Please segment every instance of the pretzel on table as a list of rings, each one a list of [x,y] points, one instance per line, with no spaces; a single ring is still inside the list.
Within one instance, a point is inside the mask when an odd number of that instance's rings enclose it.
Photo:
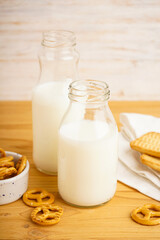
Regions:
[[[32,212],[31,217],[32,221],[41,225],[46,225],[44,226],[53,225],[59,222],[60,220],[60,218],[63,213],[63,211],[61,207],[51,204],[47,205],[43,205],[35,208]]]
[[[142,224],[143,225],[151,225],[149,226],[160,224],[160,205],[151,204],[147,204],[141,207],[139,207],[133,210],[131,214],[132,219],[138,223]]]
[[[23,198],[24,203],[29,206],[33,207],[37,207],[41,205],[43,205],[50,204],[54,202],[54,196],[53,194],[46,191],[46,190],[39,188],[35,188],[37,189],[28,190],[28,191],[24,193]]]

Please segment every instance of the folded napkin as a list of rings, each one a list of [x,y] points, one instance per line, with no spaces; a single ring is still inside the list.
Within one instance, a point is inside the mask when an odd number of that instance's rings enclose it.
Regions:
[[[136,189],[142,193],[156,200],[160,201],[160,173],[148,167],[141,163],[140,158],[140,153],[131,149],[130,146],[130,141],[134,140],[134,139],[139,137],[148,132],[154,131],[155,132],[160,132],[160,119],[152,116],[140,114],[132,113],[120,113],[120,121],[122,125],[121,130],[119,134],[119,151],[118,174],[118,180]]]

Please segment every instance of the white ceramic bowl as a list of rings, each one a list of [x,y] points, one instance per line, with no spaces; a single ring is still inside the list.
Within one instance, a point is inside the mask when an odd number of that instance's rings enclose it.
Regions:
[[[8,179],[2,180],[0,180],[0,205],[7,204],[15,201],[19,199],[26,191],[28,187],[28,183],[29,167],[29,163],[27,159],[27,161],[26,167],[23,171],[23,172],[18,175]],[[6,156],[13,156],[14,158],[14,162],[16,163],[21,156],[20,154],[12,152],[7,152],[6,150]]]

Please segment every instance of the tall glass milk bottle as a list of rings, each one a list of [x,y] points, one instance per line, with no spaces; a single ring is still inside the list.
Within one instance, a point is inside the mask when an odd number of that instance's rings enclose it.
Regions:
[[[108,105],[108,101],[110,94],[109,88],[105,82],[90,80],[82,80],[80,81],[75,81],[70,85],[69,92],[70,105],[64,117],[59,130],[58,171],[58,187],[61,197],[67,202],[72,205],[86,207],[96,206],[104,203],[110,200],[115,195],[117,180],[117,171],[118,149],[117,151],[118,132],[116,124]]]
[[[43,34],[42,44],[39,56],[40,66],[41,70],[40,75],[40,80],[38,85],[34,88],[32,98],[32,107],[33,129],[33,159],[36,166],[39,170],[47,174],[55,175],[57,172],[57,151],[58,129],[63,115],[67,108],[69,103],[68,98],[68,86],[72,81],[77,79],[77,65],[79,56],[75,48],[76,44],[76,40],[74,32],[64,31],[50,31]]]

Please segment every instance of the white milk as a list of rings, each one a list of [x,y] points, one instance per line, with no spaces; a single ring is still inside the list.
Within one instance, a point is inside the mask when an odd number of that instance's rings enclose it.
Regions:
[[[68,105],[68,98],[67,94],[68,84],[67,82],[60,82],[51,82],[42,84],[35,88],[33,92],[32,103],[33,128],[33,159],[35,164],[38,169],[46,173],[53,174],[57,172],[57,150],[58,130],[60,123]]]
[[[104,203],[111,199],[115,193],[117,180],[116,172],[118,155],[117,150],[117,129],[111,125],[109,125],[105,122],[86,120],[81,120],[83,121],[69,123],[61,126],[59,133],[59,143],[58,166],[58,186],[60,194],[65,201],[72,204],[80,206],[92,206]]]

